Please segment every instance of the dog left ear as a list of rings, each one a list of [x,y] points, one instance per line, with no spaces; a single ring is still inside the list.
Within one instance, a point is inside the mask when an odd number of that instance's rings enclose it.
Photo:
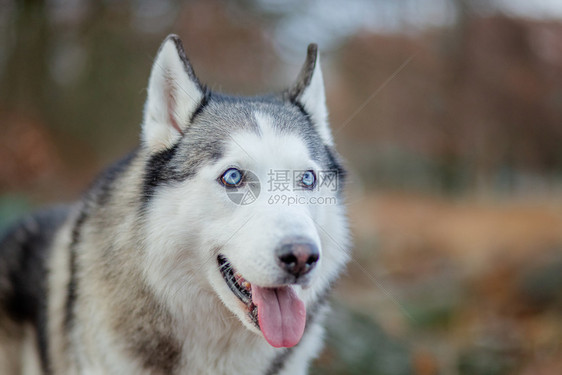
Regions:
[[[332,146],[333,140],[328,121],[328,117],[324,85],[317,45],[313,43],[308,46],[307,57],[296,83],[289,91],[290,100],[294,101],[300,104],[309,115],[323,142],[327,145]]]
[[[189,125],[193,114],[205,98],[204,89],[197,79],[185,53],[179,37],[175,35],[169,35],[162,44],[153,65],[149,81],[148,92],[144,110],[144,118],[142,128],[142,141],[151,151],[156,152],[172,147],[179,139]]]

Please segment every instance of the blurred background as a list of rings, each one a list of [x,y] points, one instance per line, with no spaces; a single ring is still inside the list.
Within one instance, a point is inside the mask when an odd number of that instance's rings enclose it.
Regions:
[[[215,90],[236,94],[256,94],[289,86],[301,67],[309,41],[320,44],[332,126],[338,148],[345,158],[352,175],[347,194],[354,237],[353,258],[336,291],[325,351],[314,365],[313,374],[428,374],[562,374],[562,2],[555,0],[390,0],[308,1],[288,0],[186,1],[0,0],[0,227],[4,227],[24,213],[48,203],[77,199],[101,168],[136,146],[151,62],[163,38],[171,32],[179,34],[199,78]]]

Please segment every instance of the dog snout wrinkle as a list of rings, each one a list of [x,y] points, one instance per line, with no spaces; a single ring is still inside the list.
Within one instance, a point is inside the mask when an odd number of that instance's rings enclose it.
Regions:
[[[319,259],[319,251],[317,246],[309,240],[299,239],[290,239],[282,242],[275,251],[277,263],[283,270],[297,278],[307,274],[314,268]]]

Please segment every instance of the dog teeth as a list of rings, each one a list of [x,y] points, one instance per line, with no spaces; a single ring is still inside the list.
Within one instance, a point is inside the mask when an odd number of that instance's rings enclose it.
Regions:
[[[235,280],[240,286],[242,282],[246,280],[240,275],[240,274],[236,272],[234,275]]]
[[[251,289],[251,284],[247,281],[237,272],[234,275],[235,280],[237,284],[248,291]]]

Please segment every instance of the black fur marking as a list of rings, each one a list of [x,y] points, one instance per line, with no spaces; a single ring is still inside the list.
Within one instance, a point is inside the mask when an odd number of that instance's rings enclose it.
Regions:
[[[111,196],[112,188],[111,189],[112,184],[127,168],[138,154],[138,149],[135,149],[124,157],[110,166],[97,178],[92,187],[91,190],[92,195],[95,195],[95,199],[100,206],[106,204],[109,200]]]
[[[198,106],[192,114],[190,118],[190,123],[194,123],[193,122],[197,116],[201,113],[208,104],[210,100],[211,94],[211,92],[205,88],[204,87],[204,92],[203,97],[200,102]]]
[[[176,35],[172,34],[173,35],[169,35],[167,39],[171,39],[175,44],[178,55],[183,63],[185,72],[187,73],[189,77],[198,87],[201,91],[205,91],[203,85],[199,81],[196,75],[188,58],[187,57],[180,38]],[[162,47],[163,45],[166,43],[162,43]]]
[[[78,284],[77,275],[76,247],[80,239],[80,230],[87,217],[87,212],[83,208],[75,222],[72,233],[71,243],[69,249],[69,270],[70,278],[67,287],[67,297],[65,307],[65,316],[64,323],[65,329],[70,333],[74,319],[74,308],[76,300]]]
[[[0,244],[0,277],[7,277],[6,283],[0,287],[0,305],[14,321],[20,323],[29,322],[36,328],[38,349],[42,368],[45,374],[51,373],[48,358],[47,313],[47,302],[46,295],[47,273],[46,263],[49,256],[50,246],[57,230],[67,218],[69,208],[60,206],[40,212],[16,225],[6,234]],[[5,290],[5,285],[10,288]]]
[[[265,375],[275,375],[279,373],[284,367],[287,359],[291,355],[294,350],[293,347],[291,348],[285,349],[275,357],[270,366],[265,373]]]
[[[195,140],[184,138],[170,148],[151,155],[146,163],[143,181],[143,189],[141,210],[144,211],[157,190],[157,187],[175,182],[181,182],[190,178],[195,175],[199,167],[206,162],[214,162],[222,157],[222,141],[218,140],[211,140],[207,142],[197,141],[197,136]]]
[[[137,347],[136,354],[138,358],[142,358],[144,367],[156,371],[161,371],[162,374],[172,374],[178,365],[181,354],[181,346],[172,338],[161,336],[152,337],[147,335],[140,339],[141,341]]]
[[[327,304],[327,300],[331,287],[329,287],[323,292],[313,306],[307,312],[307,316],[305,330],[303,337],[305,336],[307,332],[309,327],[314,324],[318,313],[321,308]],[[298,348],[299,344],[295,346],[284,350],[280,353],[273,359],[272,363],[265,373],[265,375],[275,375],[279,373],[285,366],[286,362],[293,352],[295,348]]]
[[[156,153],[151,156],[147,162],[145,170],[143,189],[143,204],[146,204],[152,197],[156,187],[169,181],[177,180],[178,178],[166,168],[169,163],[178,151],[179,143],[177,143],[172,147]]]
[[[341,192],[344,185],[347,179],[347,173],[341,162],[334,151],[332,147],[325,145],[325,150],[328,157],[328,169],[332,171],[336,171],[338,180],[338,190]]]
[[[78,271],[78,263],[76,257],[76,248],[81,238],[81,230],[84,223],[89,215],[89,205],[95,204],[101,206],[105,204],[111,199],[112,186],[114,182],[127,168],[138,154],[138,150],[134,150],[123,158],[104,171],[94,182],[92,186],[87,192],[84,199],[85,203],[81,208],[78,216],[74,224],[71,236],[71,243],[69,249],[69,265],[70,279],[67,288],[67,298],[65,308],[65,317],[64,322],[65,328],[69,331],[71,330],[74,318],[74,307],[76,300],[78,285],[77,273]]]
[[[303,115],[306,119],[308,123],[312,126],[313,125],[312,120],[310,114],[306,111],[304,107],[299,101],[295,100],[291,100],[290,102],[298,108],[298,109]]]

